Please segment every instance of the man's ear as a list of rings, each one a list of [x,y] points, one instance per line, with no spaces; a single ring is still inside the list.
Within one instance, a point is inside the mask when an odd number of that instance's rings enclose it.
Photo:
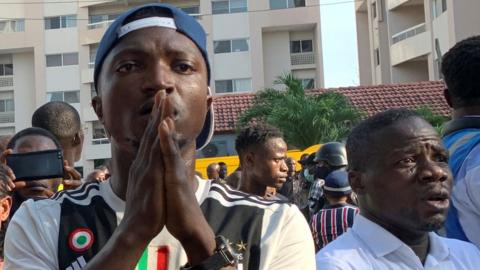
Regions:
[[[248,151],[248,153],[247,151],[244,157],[244,162],[246,166],[244,167],[252,167],[254,163],[254,155],[255,155],[252,151]]]
[[[213,101],[213,98],[211,94],[211,89],[212,88],[208,87],[207,103],[207,107],[208,109],[211,105]]]
[[[83,134],[82,136],[81,131],[80,131],[76,133],[73,138],[73,146],[82,145],[83,143]]]
[[[447,103],[450,108],[453,108],[451,97],[450,93],[449,92],[448,88],[445,88],[443,92],[444,97]]]
[[[8,219],[10,212],[12,204],[12,198],[9,196],[7,196],[1,199],[0,200],[0,222],[2,222]]]
[[[97,96],[96,96],[92,98],[91,103],[94,110],[99,120],[102,124],[104,123],[103,120],[103,113],[102,102],[101,97]]]
[[[352,189],[355,193],[359,195],[363,195],[365,192],[364,173],[357,171],[356,171],[353,170],[348,172],[348,176],[350,185]]]

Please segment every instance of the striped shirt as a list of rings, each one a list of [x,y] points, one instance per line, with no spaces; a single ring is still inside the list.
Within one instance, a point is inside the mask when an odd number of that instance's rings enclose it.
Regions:
[[[320,249],[332,241],[352,227],[353,223],[354,217],[359,212],[358,208],[352,205],[346,204],[337,204],[328,206],[320,211],[312,217],[311,222],[311,228],[316,247],[317,246]]]

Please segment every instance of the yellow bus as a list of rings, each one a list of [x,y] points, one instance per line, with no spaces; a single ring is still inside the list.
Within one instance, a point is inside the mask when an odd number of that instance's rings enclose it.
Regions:
[[[222,157],[202,158],[196,160],[196,171],[200,172],[204,178],[208,178],[207,177],[206,169],[209,164],[214,163],[222,162],[226,163],[228,170],[228,174],[232,173],[239,165],[239,161],[238,156],[220,156]],[[301,156],[306,153],[306,154],[310,154],[316,152],[319,148],[321,144],[317,144],[304,149],[303,151],[299,150],[289,150],[286,155],[295,159],[296,161],[299,161]],[[297,162],[297,170],[300,170],[301,165]]]

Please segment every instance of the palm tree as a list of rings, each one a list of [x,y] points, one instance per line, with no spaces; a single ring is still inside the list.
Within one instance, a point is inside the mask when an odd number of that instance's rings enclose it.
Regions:
[[[278,128],[283,132],[286,142],[293,148],[303,149],[314,144],[342,140],[347,136],[351,128],[361,119],[362,113],[350,104],[345,96],[341,94],[332,92],[328,92],[320,94],[310,94],[305,92],[301,82],[291,74],[286,74],[279,77],[273,84],[282,84],[286,86],[285,91],[280,91],[270,88],[264,90],[257,93],[254,99],[253,104],[250,108],[240,115],[237,128],[241,128],[253,121],[266,123]]]

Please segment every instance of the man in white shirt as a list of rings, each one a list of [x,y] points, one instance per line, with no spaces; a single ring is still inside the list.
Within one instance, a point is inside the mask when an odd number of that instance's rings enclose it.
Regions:
[[[448,154],[434,128],[422,118],[415,113],[406,109],[392,109],[376,115],[360,123],[349,135],[346,146],[349,168],[349,179],[352,189],[358,194],[360,213],[355,219],[352,229],[329,244],[317,254],[317,269],[456,269],[477,269],[480,264],[480,252],[473,244],[457,240],[443,238],[432,232],[442,227],[448,210],[452,179],[451,173],[448,167]]]

